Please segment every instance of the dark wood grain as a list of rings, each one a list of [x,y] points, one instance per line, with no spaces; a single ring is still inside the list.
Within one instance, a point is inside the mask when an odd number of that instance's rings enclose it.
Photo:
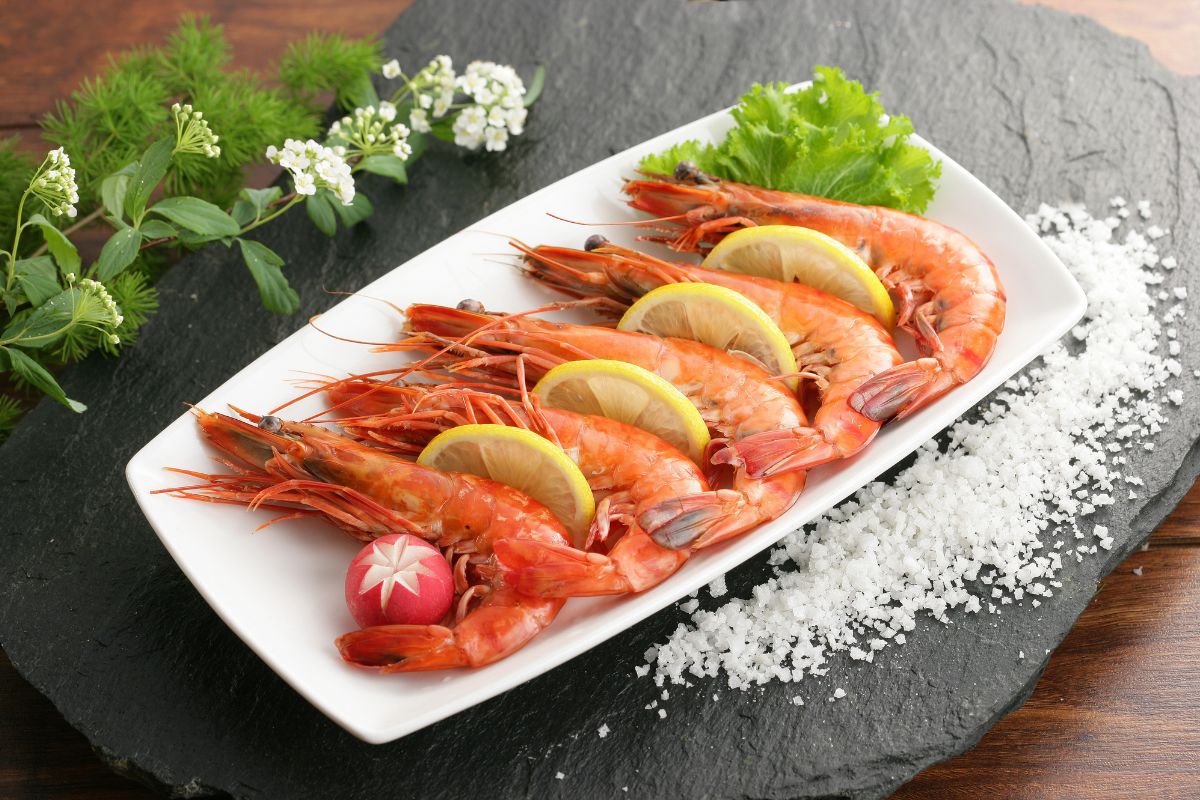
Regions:
[[[1073,632],[1053,656],[1036,691],[1023,708],[1003,719],[972,752],[926,770],[895,796],[902,799],[996,797],[1023,798],[1200,797],[1200,669],[1200,483],[1155,533],[1150,550],[1133,554],[1106,581]],[[381,31],[409,2],[376,0],[247,3],[224,0],[136,4],[107,0],[85,4],[7,5],[0,31],[0,126],[32,137],[34,122],[83,78],[101,69],[108,51],[161,38],[184,10],[206,13],[225,25],[239,65],[261,69],[278,57],[286,42],[316,28],[359,35]],[[0,652],[0,798],[132,800],[154,796],[147,789],[110,771],[45,698],[21,679]],[[1035,0],[1041,4],[1090,15],[1121,33],[1142,38],[1165,64],[1180,72],[1200,74],[1200,4],[1194,0],[1163,0],[1151,5],[1113,0]]]

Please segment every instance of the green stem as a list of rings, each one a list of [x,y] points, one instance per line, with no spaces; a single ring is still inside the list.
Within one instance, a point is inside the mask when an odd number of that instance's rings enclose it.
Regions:
[[[279,199],[276,203],[284,203],[281,207],[267,216],[252,222],[242,229],[241,234],[244,234],[280,216],[298,203],[302,201],[302,197],[294,192]]]
[[[19,243],[21,235],[25,226],[22,222],[24,204],[31,190],[27,188],[23,194],[18,206],[16,218],[17,221],[12,248],[9,254],[9,261],[5,289],[7,291],[11,290],[15,277],[15,263],[19,249]],[[36,180],[37,174],[34,175]]]

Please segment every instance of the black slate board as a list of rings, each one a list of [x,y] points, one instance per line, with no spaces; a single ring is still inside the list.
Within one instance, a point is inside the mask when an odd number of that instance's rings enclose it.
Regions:
[[[388,54],[415,65],[438,53],[550,67],[546,90],[521,141],[504,157],[462,157],[441,146],[426,156],[408,190],[370,183],[377,212],[370,224],[327,241],[300,214],[263,234],[284,255],[305,303],[302,316],[281,319],[263,313],[236,257],[215,246],[187,260],[162,281],[163,305],[138,346],[118,361],[92,359],[64,375],[67,392],[93,406],[80,418],[44,402],[0,451],[4,523],[1,553],[0,640],[18,669],[117,767],[187,796],[223,791],[237,797],[545,796],[880,797],[927,765],[966,749],[1031,691],[1045,661],[1094,592],[1097,580],[1146,537],[1196,478],[1199,420],[1192,391],[1151,454],[1137,451],[1132,466],[1149,484],[1137,502],[1123,502],[1099,515],[1118,539],[1114,551],[1066,570],[1064,590],[1040,608],[1006,608],[1003,616],[959,617],[951,628],[922,622],[905,647],[884,651],[873,667],[839,660],[830,676],[802,685],[805,697],[820,698],[843,685],[847,701],[792,706],[796,686],[773,685],[758,693],[729,692],[716,680],[674,694],[665,721],[643,709],[660,691],[631,674],[646,647],[661,640],[685,617],[671,609],[523,687],[391,745],[362,745],[306,704],[226,629],[177,569],[135,507],[121,474],[124,462],[173,417],[292,330],[307,315],[335,303],[321,288],[355,288],[493,210],[596,160],[731,103],[753,80],[804,80],[814,63],[838,64],[913,119],[918,131],[976,174],[1021,212],[1043,201],[1081,200],[1100,212],[1111,193],[1155,201],[1155,221],[1175,231],[1159,244],[1178,254],[1195,298],[1199,207],[1196,140],[1200,139],[1200,82],[1167,74],[1142,48],[1085,20],[1000,2],[612,3],[527,1],[482,4],[425,0],[403,15],[387,34]],[[731,591],[744,591],[770,572],[762,556],[730,575]],[[1193,319],[1179,325],[1189,381],[1200,333]]]

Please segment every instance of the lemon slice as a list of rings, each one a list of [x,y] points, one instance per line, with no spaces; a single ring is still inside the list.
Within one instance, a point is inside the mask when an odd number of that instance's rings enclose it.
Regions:
[[[576,547],[582,547],[595,510],[595,500],[587,481],[577,465],[555,444],[527,430],[492,424],[469,424],[445,431],[429,442],[418,458],[419,464],[445,471],[469,473],[509,485],[546,505],[567,528]]]
[[[762,366],[772,375],[797,373],[797,365],[787,338],[766,313],[746,297],[728,288],[702,283],[677,283],[657,288],[637,300],[626,312],[618,324],[618,329],[699,341],[738,355],[743,355]],[[787,382],[794,390],[798,384],[798,378],[788,378]]]
[[[620,361],[593,359],[564,363],[553,368],[532,389],[545,405],[580,413],[606,417],[640,428],[658,436],[676,447],[699,464],[710,438],[707,426],[691,401],[665,379],[638,366]]]
[[[712,249],[702,263],[704,267],[805,284],[834,295],[873,315],[890,330],[895,323],[895,309],[886,288],[865,262],[844,244],[820,232],[802,227],[783,225],[770,225],[740,229],[726,237]]]

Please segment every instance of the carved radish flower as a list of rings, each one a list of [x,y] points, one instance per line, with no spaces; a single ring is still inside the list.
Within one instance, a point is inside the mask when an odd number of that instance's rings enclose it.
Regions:
[[[387,624],[435,624],[447,614],[453,599],[453,579],[449,565],[438,550],[420,538],[407,534],[394,534],[379,538],[365,546],[351,562],[347,575],[345,590],[348,607],[356,622],[363,627]]]

